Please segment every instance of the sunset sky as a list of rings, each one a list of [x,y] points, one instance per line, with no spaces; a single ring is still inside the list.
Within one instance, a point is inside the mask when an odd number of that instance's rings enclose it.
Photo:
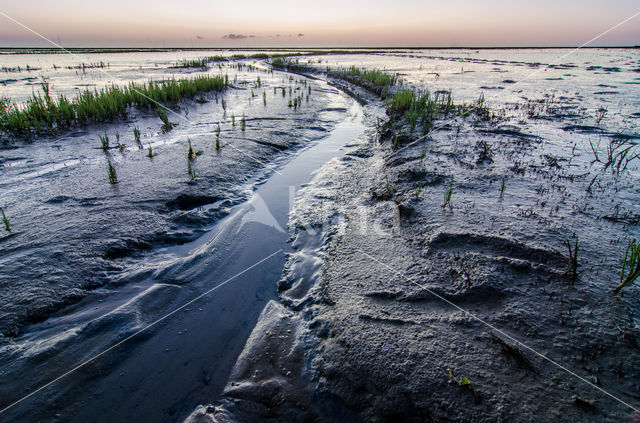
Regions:
[[[460,0],[437,1],[421,0],[397,0],[393,1],[355,0],[296,1],[292,0],[258,1],[215,1],[193,0],[171,1],[157,0],[96,2],[76,0],[58,0],[54,2],[27,0],[0,0],[0,46],[47,46],[46,42],[1,14],[7,15],[48,38],[65,46],[186,47],[344,46],[563,46],[580,45],[640,11],[638,0],[616,0],[607,2],[587,0],[549,0],[527,1],[489,0],[482,1]],[[640,45],[640,15],[596,41],[595,45]]]

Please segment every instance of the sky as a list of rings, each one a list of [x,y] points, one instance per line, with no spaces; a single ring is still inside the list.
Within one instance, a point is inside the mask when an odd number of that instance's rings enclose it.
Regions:
[[[640,12],[640,3],[636,0],[538,0],[534,1],[504,0],[329,0],[317,1],[295,0],[247,0],[237,1],[173,0],[114,0],[97,2],[88,0],[0,0],[0,47],[43,47],[52,45],[10,19],[14,20],[47,38],[66,47],[340,47],[501,46],[576,46],[584,43]],[[593,45],[640,45],[640,15],[594,41]]]

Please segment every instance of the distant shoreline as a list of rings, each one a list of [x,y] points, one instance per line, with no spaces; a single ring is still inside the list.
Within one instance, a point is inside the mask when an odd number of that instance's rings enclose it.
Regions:
[[[311,47],[307,48],[299,47],[227,47],[139,47],[132,48],[122,47],[67,47],[63,49],[55,47],[0,47],[0,54],[62,54],[66,52],[99,54],[100,53],[141,53],[187,51],[209,51],[213,50],[234,51],[296,51],[333,50],[337,53],[351,51],[361,51],[413,50],[531,50],[584,49],[640,49],[640,45],[633,46],[588,46],[584,47],[570,46],[546,47],[531,46],[511,47],[500,46],[488,47],[467,46],[463,47]]]

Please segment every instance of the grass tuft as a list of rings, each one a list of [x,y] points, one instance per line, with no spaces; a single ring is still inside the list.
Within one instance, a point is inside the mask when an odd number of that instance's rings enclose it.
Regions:
[[[169,120],[166,111],[164,107],[160,106],[156,108],[156,113],[163,123],[163,131],[166,132],[170,131],[173,127],[174,126]]]
[[[578,240],[576,239],[575,243],[572,248],[571,242],[569,240],[565,240],[565,243],[568,249],[569,253],[570,266],[565,275],[569,276],[571,281],[571,286],[573,286],[577,280],[578,274],[578,257],[579,249]]]
[[[107,169],[107,173],[110,184],[117,184],[118,180],[116,170],[111,161],[109,157],[107,157],[107,165],[108,165]]]
[[[450,381],[453,382],[459,386],[468,389],[473,395],[476,402],[478,404],[481,400],[475,388],[468,379],[465,375],[461,375],[458,377],[455,376],[450,369],[446,369],[448,370],[448,376]]]
[[[448,206],[452,211],[452,205],[451,201],[453,192],[453,188],[454,178],[452,177],[451,179],[449,188],[444,192],[444,202],[442,207],[445,208]]]
[[[140,139],[140,135],[141,135],[138,127],[136,126],[134,126],[133,131],[134,138],[137,143],[139,147],[139,149],[143,149],[143,147]]]
[[[189,178],[189,183],[193,183],[196,178],[197,178],[198,174],[199,173],[196,173],[191,164],[191,160],[189,158],[187,161],[187,170],[190,180]]]
[[[632,240],[626,250],[622,263],[622,267],[620,279],[620,282],[614,290],[617,294],[622,288],[632,284],[640,277],[640,244],[636,240]]]
[[[5,227],[6,231],[10,232],[11,230],[10,222],[9,221],[5,214],[4,210],[1,206],[0,208],[0,212],[2,215],[2,221]]]
[[[104,135],[99,136],[101,143],[101,147],[104,152],[108,151],[109,147],[109,139],[105,130]]]

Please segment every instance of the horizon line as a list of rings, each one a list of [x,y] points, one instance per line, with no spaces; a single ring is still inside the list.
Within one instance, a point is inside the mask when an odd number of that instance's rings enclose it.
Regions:
[[[358,46],[327,46],[311,47],[289,46],[281,47],[277,46],[253,47],[232,47],[212,46],[204,47],[182,46],[165,47],[157,46],[148,47],[124,46],[92,47],[87,46],[79,47],[58,47],[52,46],[42,47],[30,46],[26,47],[8,46],[0,46],[0,50],[28,51],[32,52],[39,51],[62,51],[66,50],[73,51],[81,50],[106,51],[126,51],[130,52],[141,51],[173,51],[236,50],[247,51],[251,50],[262,51],[290,51],[331,50],[339,51],[352,50],[463,50],[481,50],[530,49],[566,49],[579,47],[575,45],[542,46],[530,45],[525,45],[523,46],[378,46],[374,47]],[[615,45],[585,46],[580,49],[640,49],[640,44],[631,44],[627,45]]]

